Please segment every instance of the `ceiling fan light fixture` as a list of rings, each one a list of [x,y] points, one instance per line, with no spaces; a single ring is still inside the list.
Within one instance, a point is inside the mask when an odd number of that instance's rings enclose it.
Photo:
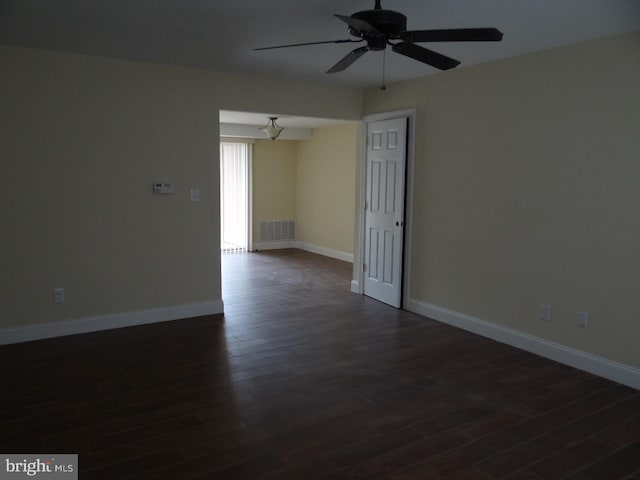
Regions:
[[[267,124],[263,127],[261,129],[271,141],[275,141],[275,140],[280,134],[284,129],[282,126],[277,125],[276,121],[278,117],[268,117],[269,120]]]

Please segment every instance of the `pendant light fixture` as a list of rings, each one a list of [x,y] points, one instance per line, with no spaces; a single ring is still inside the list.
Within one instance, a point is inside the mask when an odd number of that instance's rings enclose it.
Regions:
[[[277,117],[268,117],[269,119],[268,124],[261,128],[261,129],[267,136],[270,140],[274,141],[280,134],[284,129],[284,128],[276,124]]]

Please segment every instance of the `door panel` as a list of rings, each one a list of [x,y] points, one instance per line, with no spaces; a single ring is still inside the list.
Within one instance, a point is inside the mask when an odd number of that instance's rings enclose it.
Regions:
[[[397,167],[396,162],[389,161],[387,162],[386,183],[385,213],[386,214],[394,215],[396,211],[397,207],[396,202],[396,189],[397,191],[396,181],[397,177],[396,172]]]
[[[364,294],[396,307],[401,307],[402,254],[404,223],[404,200],[406,157],[406,117],[369,123],[368,128],[366,167],[365,248],[365,257]]]

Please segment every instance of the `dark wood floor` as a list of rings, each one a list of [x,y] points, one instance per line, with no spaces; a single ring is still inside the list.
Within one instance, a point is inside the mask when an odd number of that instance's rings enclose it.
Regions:
[[[80,478],[86,479],[405,479],[509,479],[640,480],[640,392],[454,328],[349,293],[351,265],[298,250],[223,256],[223,295],[227,314],[0,347],[0,453],[79,453]]]

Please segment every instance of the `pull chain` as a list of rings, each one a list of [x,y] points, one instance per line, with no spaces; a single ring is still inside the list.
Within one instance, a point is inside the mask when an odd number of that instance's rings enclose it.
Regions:
[[[386,60],[386,47],[383,51],[382,68],[382,84],[380,88],[380,90],[386,90],[385,80]]]

